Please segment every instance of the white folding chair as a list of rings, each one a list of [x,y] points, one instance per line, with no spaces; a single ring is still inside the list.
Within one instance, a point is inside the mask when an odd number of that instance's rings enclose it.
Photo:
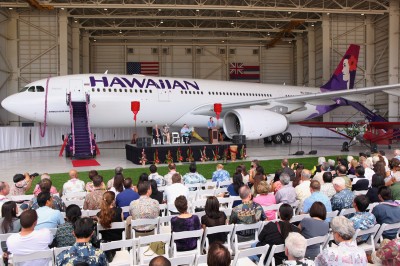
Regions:
[[[0,234],[0,242],[5,241],[7,241],[8,237],[9,237],[14,234],[16,233],[7,233],[5,234]]]
[[[171,133],[172,139],[172,144],[179,144],[180,142],[180,134],[177,132],[173,132]]]
[[[249,264],[253,262],[247,257],[257,255],[261,255],[259,262],[256,266],[264,266],[264,261],[269,248],[268,244],[264,246],[254,247],[250,248],[241,250],[236,253],[235,252],[235,256],[231,265],[233,266],[240,265],[253,265],[255,264]]]
[[[264,212],[269,211],[276,211],[275,219],[278,219],[278,215],[279,209],[282,204],[283,203],[278,203],[280,204],[274,204],[267,206],[262,206],[264,211]]]
[[[271,249],[266,263],[264,264],[267,266],[271,265],[272,262],[272,266],[275,266],[275,260],[274,255],[278,253],[284,252],[285,251],[285,247],[284,244],[280,244],[282,245],[273,245]]]
[[[129,212],[129,206],[124,206],[122,207],[121,208],[123,213],[126,212],[130,213]]]
[[[228,192],[227,187],[221,187],[223,188],[218,188],[214,190],[214,196],[219,197],[219,198],[222,197]]]
[[[389,224],[383,223],[380,228],[376,234],[374,238],[374,245],[377,246],[378,242],[383,240],[382,234],[386,231],[391,230],[397,229],[397,237],[399,237],[400,231],[400,221],[399,223]]]
[[[364,230],[357,229],[353,238],[355,241],[359,236],[369,235],[369,237],[366,242],[359,245],[357,246],[362,248],[366,251],[375,251],[375,247],[374,238],[376,235],[381,225],[377,224],[375,226],[368,229]]]
[[[189,195],[190,193],[191,192],[196,192],[196,193],[194,193],[194,199],[195,197],[196,199],[197,191],[198,189],[199,191],[200,183],[196,183],[194,184],[184,184],[189,190]]]
[[[201,244],[203,233],[203,229],[199,229],[199,230],[177,232],[172,232],[171,245],[171,257],[175,257],[184,256],[190,254],[200,254],[201,252]],[[187,239],[188,238],[197,238],[197,245],[195,249],[194,250],[184,251],[178,251],[177,248],[175,241],[183,239]]]
[[[308,218],[311,216],[308,214],[301,214],[299,215],[294,215],[290,221],[290,223],[301,222],[304,218]]]
[[[355,196],[362,195],[367,195],[365,194],[369,191],[367,190],[360,190],[358,191],[353,191],[353,192]]]
[[[228,219],[230,217],[232,212],[232,208],[227,208],[229,209],[224,209],[222,210],[225,214]]]
[[[329,233],[323,236],[320,236],[307,239],[307,247],[318,244],[320,245],[320,253],[322,250],[324,245],[329,238]]]
[[[100,223],[97,223],[97,234],[99,239],[103,239],[102,238],[100,231],[107,230],[119,229],[123,229],[122,234],[122,240],[126,240],[126,234],[125,230],[126,226],[126,222],[124,221],[122,222],[115,222],[111,223],[111,228],[107,229],[103,228]]]
[[[218,182],[218,188],[230,186],[229,185],[233,183],[229,180],[227,181]]]
[[[334,210],[336,211],[328,212],[327,213],[326,219],[333,218],[337,216],[339,212],[338,210]]]
[[[162,204],[159,204],[159,208],[160,210],[161,216],[166,216],[167,214],[167,208],[168,210],[167,205],[166,203]]]
[[[224,243],[223,243],[232,254],[231,246],[231,242],[232,234],[234,228],[234,224],[229,224],[231,225],[223,225],[211,227],[206,227],[204,233],[204,237],[203,237],[201,246],[207,251],[208,251],[209,247],[209,241],[208,236],[217,233],[226,233],[227,237],[227,241]]]
[[[70,206],[70,205],[74,204],[78,206],[82,209],[84,204],[84,199],[71,199],[69,200],[65,200],[64,202],[66,207]]]
[[[231,242],[233,246],[232,251],[236,254],[237,251],[243,249],[251,247],[251,245],[257,242],[258,242],[258,237],[260,230],[260,229],[263,224],[263,222],[259,221],[259,222],[252,224],[236,224],[232,233],[232,237]],[[237,232],[243,231],[245,230],[253,230],[255,231],[253,239],[247,241],[239,242],[238,241],[238,237]]]
[[[351,214],[356,212],[355,208],[350,208],[346,209],[342,209],[339,214],[339,216],[343,216]]]
[[[133,239],[128,239],[130,240],[121,240],[108,242],[104,243],[100,243],[100,250],[105,251],[117,249],[122,249],[119,251],[117,251],[112,262],[108,264],[111,265],[128,265],[132,266],[134,264],[135,258],[134,252],[135,248]],[[130,249],[130,251],[127,250]]]
[[[191,208],[191,212],[194,213],[196,208],[203,208],[204,210],[207,199],[200,199],[195,201],[194,201],[190,203]]]
[[[29,201],[33,199],[34,195],[32,194],[28,194],[30,195],[19,195],[11,196],[11,200],[17,202]]]
[[[201,186],[203,189],[204,190],[215,190],[217,188],[218,182],[208,180],[207,182],[201,185]]]
[[[214,196],[214,193],[215,189],[210,189],[204,190],[198,189],[196,195],[196,200],[200,200],[205,199],[210,196]]]
[[[184,265],[192,266],[196,265],[195,262],[196,256],[195,254],[191,254],[191,255],[182,256],[180,257],[170,258],[171,266],[175,266]]]
[[[217,197],[218,200],[220,205],[220,210],[228,209],[232,209],[232,207],[233,203],[232,198],[228,197],[224,198],[226,197],[220,198],[222,197]]]
[[[131,222],[132,234],[131,233],[132,238],[136,238],[135,227],[140,226],[154,225],[154,230],[153,234],[157,234],[158,230],[159,221],[159,217],[156,218],[142,219],[133,220],[132,218]]]
[[[78,200],[76,199],[82,200],[82,199],[84,200],[87,194],[87,192],[83,191],[85,192],[80,192],[68,193],[64,195],[63,194],[61,198],[65,203],[65,201],[74,200]]]
[[[205,211],[202,211],[198,212],[192,213],[197,216],[198,216],[198,217],[201,222],[201,218],[205,215]]]
[[[96,210],[84,210],[82,211],[82,215],[85,216],[89,217],[96,216],[99,211],[100,213],[100,209]]]
[[[203,255],[197,254],[196,256],[195,265],[198,266],[207,266],[207,254]]]
[[[297,211],[297,209],[300,205],[300,201],[298,200],[296,200],[296,201],[290,204],[293,209],[293,215],[295,215]]]
[[[158,234],[171,233],[171,227],[170,222],[173,217],[177,216],[179,215],[166,215],[168,216],[160,217],[159,216],[158,223]]]
[[[53,248],[54,255],[55,259],[56,259],[58,255],[62,252],[66,250],[68,250],[72,247],[71,246],[68,246],[64,247],[57,247]]]
[[[54,256],[53,251],[52,249],[48,249],[50,250],[36,251],[33,253],[25,255],[22,255],[12,254],[12,261],[13,265],[16,265],[17,263],[28,262],[34,260],[43,259],[47,259],[51,265],[54,265]],[[45,263],[44,266],[46,265]]]
[[[378,205],[380,204],[377,202],[369,204],[368,208],[367,209],[371,214],[373,209],[373,208]]]
[[[136,247],[137,255],[137,262],[140,264],[148,263],[150,260],[158,255],[149,249],[150,244],[154,242],[163,242],[165,245],[165,252],[164,256],[168,258],[170,258],[169,253],[171,237],[171,234],[157,234],[159,235],[141,236],[137,239],[137,249]]]

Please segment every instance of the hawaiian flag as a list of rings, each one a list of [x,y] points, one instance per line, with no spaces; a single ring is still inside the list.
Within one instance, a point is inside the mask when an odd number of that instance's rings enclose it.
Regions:
[[[230,63],[230,80],[260,80],[260,66],[254,66],[244,65],[244,63]]]
[[[127,70],[127,74],[131,75],[132,74],[140,74],[147,75],[158,76],[159,74],[159,62],[127,62],[126,68]]]

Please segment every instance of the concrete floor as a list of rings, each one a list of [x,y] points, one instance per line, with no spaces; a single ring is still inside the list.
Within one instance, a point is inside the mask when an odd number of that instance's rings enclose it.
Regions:
[[[318,150],[317,155],[307,155],[311,148],[311,138],[302,138],[301,143],[298,138],[293,138],[292,143],[279,145],[273,144],[264,145],[262,140],[256,141],[248,141],[247,146],[247,150],[248,160],[257,159],[262,160],[288,158],[292,158],[335,155],[358,155],[359,152],[368,150],[368,148],[359,144],[351,147],[349,152],[341,152],[341,147],[345,139],[337,138],[312,138],[312,150]],[[55,173],[66,172],[73,168],[70,158],[58,157],[60,147],[48,147],[46,148],[32,149],[4,152],[0,152],[0,180],[10,182],[14,174],[27,172],[31,173],[35,172],[42,173]],[[99,144],[101,155],[97,156],[96,160],[100,163],[100,166],[92,167],[79,167],[78,170],[83,171],[94,169],[99,170],[108,169],[112,169],[119,165],[125,168],[138,168],[143,166],[133,164],[125,158],[125,142],[108,142]],[[389,150],[387,146],[380,146],[379,149],[385,150],[388,158],[393,158],[393,150]],[[303,150],[306,154],[302,156],[289,155],[294,153],[299,150]]]

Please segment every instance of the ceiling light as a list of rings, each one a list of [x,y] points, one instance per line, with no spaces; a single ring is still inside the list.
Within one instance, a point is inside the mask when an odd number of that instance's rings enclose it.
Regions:
[[[9,6],[9,10],[12,10],[14,8],[10,7]]]
[[[328,15],[330,15],[329,11],[327,14]]]
[[[293,42],[289,41],[289,45],[290,44]]]
[[[314,24],[311,24],[312,27],[314,27]]]
[[[233,22],[229,23],[232,25],[235,23]]]
[[[64,7],[61,7],[61,10],[64,10]]]
[[[275,24],[278,26],[279,26],[279,23]]]
[[[74,20],[75,23],[78,23],[78,20]]]
[[[165,22],[161,21],[159,22],[162,24]]]
[[[199,12],[199,9],[196,9],[196,12]]]
[[[240,13],[242,11],[238,10],[237,9],[237,13]]]
[[[268,31],[267,35],[270,36],[270,33]]]
[[[289,14],[291,14],[290,10],[288,13]]]
[[[98,40],[95,39],[92,41],[96,42]]]
[[[161,11],[161,9],[158,9],[158,11]]]
[[[364,16],[364,13],[361,13],[361,16]]]
[[[109,9],[105,8],[104,7],[104,11],[107,11]]]
[[[122,34],[122,31],[120,29],[119,33]]]

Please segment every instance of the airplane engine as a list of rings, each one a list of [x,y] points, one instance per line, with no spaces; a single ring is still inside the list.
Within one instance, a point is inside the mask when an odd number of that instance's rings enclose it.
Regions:
[[[247,139],[251,140],[254,139],[259,139],[281,133],[287,130],[289,123],[288,119],[284,115],[267,110],[243,109],[236,109],[226,113],[223,120],[223,128],[226,135],[231,138],[235,135],[245,135]]]

